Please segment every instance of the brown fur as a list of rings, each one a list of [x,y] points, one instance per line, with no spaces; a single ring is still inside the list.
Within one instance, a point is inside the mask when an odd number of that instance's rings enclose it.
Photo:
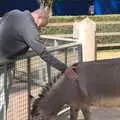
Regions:
[[[75,81],[72,80],[68,77],[63,74],[53,86],[47,94],[41,100],[38,98],[34,104],[33,110],[31,111],[35,110],[35,111],[32,115],[32,120],[55,120],[56,118],[57,113],[58,113],[64,104],[68,104],[71,108],[70,110],[71,112],[71,116],[70,120],[77,120],[77,115],[79,108],[82,110],[85,120],[90,120],[90,116],[89,107],[91,102],[95,97],[99,97],[100,99],[103,97],[115,97],[120,96],[120,59],[113,59],[109,60],[101,60],[93,62],[89,62],[79,63],[77,66],[77,67],[76,71],[78,75],[78,79]]]

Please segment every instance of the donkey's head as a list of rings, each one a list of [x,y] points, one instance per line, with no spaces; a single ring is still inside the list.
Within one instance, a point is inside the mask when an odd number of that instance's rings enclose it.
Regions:
[[[31,108],[31,119],[29,120],[55,120],[54,116],[47,110],[48,109],[44,107],[44,101],[43,101],[45,97],[47,90],[48,90],[48,86],[44,88],[41,94],[39,94],[39,97],[35,99],[36,98],[32,98],[32,99],[31,103],[32,101],[31,105],[32,103]]]
[[[66,73],[61,75],[58,75],[56,83],[55,82],[51,88],[51,85],[47,85],[43,90],[39,96],[33,103],[31,113],[31,120],[56,120],[57,118],[56,119],[57,114],[65,104],[70,104],[77,100],[77,102],[80,95],[79,92],[79,88],[77,83],[75,79],[76,79],[76,74],[72,71],[74,70],[74,66],[64,72]]]
[[[49,84],[47,85],[43,88],[41,93],[37,96],[39,97],[35,99],[34,97],[30,96],[31,100],[31,119],[29,120],[56,120],[56,117],[55,112],[54,114],[50,105],[53,104],[54,100],[56,98],[52,96],[50,99],[50,95],[51,97],[51,91],[50,91],[52,87],[52,86],[53,85]],[[60,75],[60,73],[59,75],[58,73],[57,77],[54,78],[54,83],[56,80]],[[51,99],[51,98],[55,98],[54,99]]]

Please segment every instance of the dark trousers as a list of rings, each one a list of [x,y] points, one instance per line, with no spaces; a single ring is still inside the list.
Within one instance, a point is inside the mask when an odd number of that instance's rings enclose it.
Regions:
[[[12,70],[11,69],[7,69],[5,73],[4,72],[0,73],[0,120],[6,120],[7,114],[7,110],[9,102],[9,98],[10,90],[12,83],[13,76],[12,75]]]

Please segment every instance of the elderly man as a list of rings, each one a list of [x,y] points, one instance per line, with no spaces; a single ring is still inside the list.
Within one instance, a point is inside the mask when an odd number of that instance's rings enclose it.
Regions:
[[[39,29],[47,24],[48,20],[48,15],[49,11],[48,7],[44,8],[45,7],[41,7],[41,8],[31,13],[28,11],[26,11],[22,12],[18,10],[14,10],[9,12],[2,18],[0,26],[0,57],[4,58],[5,59],[11,59],[19,55],[26,53],[28,50],[28,48],[32,48],[40,57],[50,65],[63,72],[66,68],[66,65],[61,62],[53,56],[48,52],[45,46],[41,41],[39,35]]]
[[[5,60],[10,60],[18,56],[27,52],[29,48],[33,48],[31,49],[36,52],[40,57],[50,65],[54,67],[60,71],[64,72],[67,67],[67,66],[52,55],[48,52],[45,46],[41,40],[39,36],[39,29],[44,26],[48,23],[49,11],[49,9],[50,8],[41,6],[40,9],[38,9],[34,11],[31,13],[27,10],[23,12],[18,10],[13,10],[5,14],[0,22],[0,61]],[[1,80],[0,84],[2,83],[0,90],[2,96],[4,89],[4,82],[5,81]],[[1,71],[0,75],[3,75]]]

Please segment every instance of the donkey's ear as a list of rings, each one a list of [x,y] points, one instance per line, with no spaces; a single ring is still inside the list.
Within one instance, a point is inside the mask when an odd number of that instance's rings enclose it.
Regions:
[[[29,95],[30,105],[32,110],[32,106],[35,100],[35,98],[31,95]]]
[[[31,103],[35,100],[35,99],[36,98],[31,95],[29,95],[29,99]]]
[[[29,99],[31,100],[35,98],[31,95],[29,95]]]

